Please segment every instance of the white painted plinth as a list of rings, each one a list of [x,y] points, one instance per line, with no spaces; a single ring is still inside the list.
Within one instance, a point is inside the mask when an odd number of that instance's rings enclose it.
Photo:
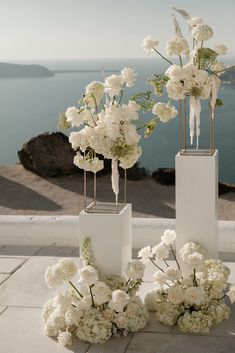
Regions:
[[[207,249],[209,258],[218,258],[218,220],[217,215],[218,187],[218,150],[211,156],[182,156],[178,153],[176,156],[176,221],[177,243],[177,252],[186,242],[193,241],[198,241]]]
[[[79,218],[80,246],[83,237],[86,236],[90,238],[91,242],[91,246],[94,256],[96,265],[101,274],[106,274],[123,275],[128,262],[131,261],[132,255],[132,225],[131,221],[132,213],[132,209],[131,204],[127,204],[120,212],[119,214],[109,214],[87,213],[84,211],[80,212]]]

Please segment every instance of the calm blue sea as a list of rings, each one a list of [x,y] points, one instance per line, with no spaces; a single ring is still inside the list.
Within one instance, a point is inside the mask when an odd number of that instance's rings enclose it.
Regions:
[[[156,59],[148,58],[147,59],[103,60],[41,61],[37,63],[45,66],[52,70],[74,69],[81,70],[100,70],[100,72],[62,73],[57,74],[53,77],[32,79],[0,79],[0,86],[0,164],[13,164],[19,162],[17,152],[25,141],[38,134],[47,131],[57,131],[58,113],[65,110],[68,106],[76,105],[87,83],[94,80],[104,80],[100,69],[109,70],[119,70],[125,66],[133,68],[138,72],[138,79],[134,88],[128,93],[141,92],[148,88],[145,77],[150,77],[153,72],[162,72],[167,68]],[[220,181],[235,183],[235,88],[225,84],[220,91],[220,97],[224,102],[224,106],[216,111],[216,146],[219,150]],[[160,167],[173,167],[175,155],[178,150],[178,118],[169,123],[159,125],[152,136],[148,139],[142,139],[143,153],[140,160],[141,165],[152,171]],[[206,105],[201,118],[202,131],[207,120]],[[148,116],[143,114],[141,119],[145,120]],[[201,142],[205,138],[202,132]]]

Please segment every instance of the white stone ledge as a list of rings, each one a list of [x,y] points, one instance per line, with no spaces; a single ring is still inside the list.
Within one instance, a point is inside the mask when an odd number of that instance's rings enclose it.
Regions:
[[[79,216],[22,216],[0,215],[0,245],[37,245],[42,246],[51,245],[76,247],[79,243]],[[146,245],[146,244],[153,245],[159,242],[161,235],[166,228],[175,229],[175,219],[155,218],[132,218],[133,242],[133,248],[140,248]],[[226,252],[235,252],[235,221],[218,221],[219,231],[219,251]]]

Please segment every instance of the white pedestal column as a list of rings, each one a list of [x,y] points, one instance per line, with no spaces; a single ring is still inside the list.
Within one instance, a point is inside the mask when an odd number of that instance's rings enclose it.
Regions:
[[[83,211],[79,214],[80,242],[80,247],[83,236],[86,236],[90,238],[91,242],[91,248],[93,252],[96,266],[102,275],[123,275],[128,262],[132,260],[132,228],[131,224],[132,210],[131,204],[127,204],[120,212],[119,214],[109,214],[87,213]]]
[[[182,156],[178,153],[176,156],[176,218],[177,246],[177,252],[186,242],[193,241],[198,241],[207,249],[209,258],[218,258],[218,224],[217,211],[218,189],[218,150],[211,156]]]

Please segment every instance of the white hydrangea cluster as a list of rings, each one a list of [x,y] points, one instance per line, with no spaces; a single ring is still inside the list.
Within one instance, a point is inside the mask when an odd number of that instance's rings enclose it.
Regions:
[[[93,81],[86,86],[84,95],[81,100],[82,105],[78,108],[73,106],[68,108],[62,116],[66,119],[66,123],[63,119],[63,126],[67,123],[72,127],[76,127],[81,128],[77,131],[72,131],[69,137],[69,141],[76,152],[74,163],[77,167],[86,171],[96,173],[104,168],[104,161],[99,159],[97,154],[102,155],[104,159],[111,159],[115,168],[112,168],[112,188],[117,197],[118,191],[118,165],[125,169],[131,168],[136,163],[142,152],[139,142],[141,136],[137,132],[137,128],[134,122],[139,119],[139,111],[141,106],[131,99],[126,105],[122,101],[125,87],[133,87],[137,75],[133,69],[124,66],[119,75],[113,74],[105,78],[105,82]]]
[[[102,279],[94,265],[94,261],[90,246],[91,246],[89,238],[85,237],[83,240],[81,250],[81,257],[83,260],[83,266],[78,272],[79,275],[78,286],[74,284],[71,280],[77,273],[77,268],[73,261],[66,259],[62,259],[55,265],[51,266],[46,270],[45,279],[48,286],[53,287],[61,284],[64,280],[68,281],[72,289],[64,294],[61,294],[46,302],[43,308],[42,315],[46,335],[57,337],[59,343],[64,346],[72,344],[72,335],[76,335],[80,340],[91,343],[101,343],[105,342],[110,338],[124,336],[130,332],[134,332],[144,328],[149,320],[148,312],[146,307],[136,293],[143,280],[145,265],[137,259],[128,264],[126,272],[127,279],[116,276],[109,276]]]
[[[180,257],[180,262],[177,258],[173,246],[176,236],[175,231],[167,229],[161,238],[161,242],[152,248],[148,245],[139,251],[139,256],[144,264],[150,260],[158,269],[153,276],[153,283],[156,284],[156,288],[148,293],[145,298],[145,304],[149,311],[155,311],[157,320],[166,325],[178,325],[179,329],[184,332],[205,333],[209,331],[211,326],[229,318],[230,310],[224,301],[229,273],[229,269],[225,266],[221,260],[206,259],[206,251],[200,244],[193,242],[186,243],[179,251]],[[235,285],[233,285],[227,293],[232,303],[235,301]],[[176,266],[170,265],[167,260],[171,251],[176,262]],[[183,265],[184,271],[180,270]]]
[[[209,104],[211,108],[211,115],[214,120],[215,107],[219,106],[217,98],[221,82],[219,78],[228,68],[222,61],[218,60],[218,56],[227,54],[227,47],[221,43],[216,43],[212,49],[204,44],[213,37],[213,29],[205,23],[202,18],[195,16],[191,16],[189,12],[183,9],[172,8],[177,12],[187,21],[189,30],[192,40],[188,42],[183,35],[179,23],[173,14],[173,20],[175,31],[175,37],[168,41],[166,47],[166,56],[157,49],[158,41],[154,40],[149,36],[145,38],[142,43],[143,50],[148,54],[155,51],[169,66],[165,73],[155,73],[150,81],[153,86],[153,92],[158,96],[163,96],[165,88],[169,99],[168,104],[160,103],[153,104],[150,100],[143,105],[144,109],[150,111],[159,118],[159,120],[165,123],[169,121],[177,115],[175,107],[172,106],[172,100],[178,101],[185,100],[185,104],[189,105],[189,118],[190,140],[192,146],[196,134],[196,149],[199,148],[200,125],[201,105],[200,100],[209,100]],[[157,124],[156,117],[150,120],[146,134],[148,136],[154,129]],[[172,62],[168,57],[176,56],[179,60],[179,64]],[[192,42],[192,49],[188,44]],[[189,97],[188,104],[186,98]]]
[[[159,102],[155,104],[152,109],[153,114],[158,116],[161,121],[161,122],[166,123],[177,116],[177,111],[174,106],[160,102]]]

